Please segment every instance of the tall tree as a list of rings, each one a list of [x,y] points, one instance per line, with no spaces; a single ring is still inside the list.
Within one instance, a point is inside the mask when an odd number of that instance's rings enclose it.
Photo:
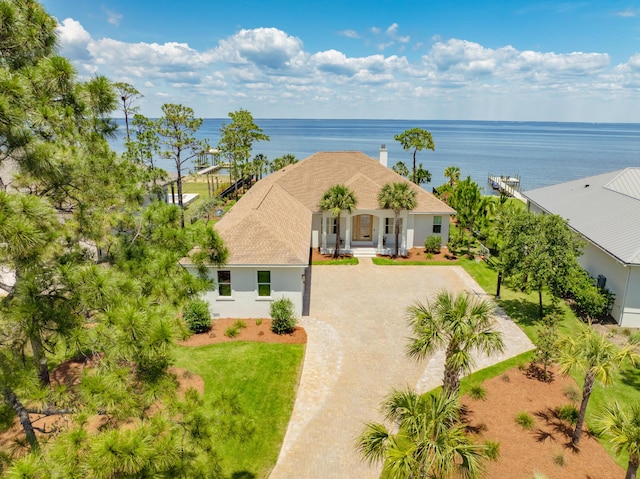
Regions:
[[[610,385],[613,381],[615,372],[628,362],[635,364],[640,360],[640,356],[635,353],[635,344],[628,344],[619,348],[590,326],[582,326],[578,333],[565,336],[559,342],[560,355],[558,363],[560,370],[564,373],[579,372],[584,374],[584,380],[581,404],[578,418],[572,438],[572,444],[578,446],[581,437],[588,404],[594,386],[597,380],[605,385]]]
[[[394,257],[398,257],[399,247],[399,222],[401,211],[413,210],[417,206],[416,193],[411,187],[409,183],[403,182],[385,183],[378,194],[378,203],[381,209],[392,209],[394,213],[394,232],[395,236]]]
[[[465,478],[470,479],[481,477],[483,472],[483,462],[486,446],[473,444],[460,420],[460,408],[457,397],[441,393],[421,396],[412,391],[395,391],[383,402],[382,409],[386,419],[395,423],[391,430],[381,423],[368,423],[357,442],[357,449],[362,458],[372,463],[383,463],[382,477],[389,479]]]
[[[472,353],[483,353],[489,355],[503,352],[505,346],[500,332],[495,329],[495,322],[492,316],[493,306],[487,301],[474,298],[465,293],[455,296],[447,291],[442,291],[436,295],[433,302],[426,305],[418,302],[408,308],[409,324],[413,332],[406,350],[410,358],[423,359],[442,347],[446,349],[443,384],[444,391],[450,395],[458,395],[461,374],[470,373],[475,363]]]
[[[196,158],[203,151],[208,151],[207,141],[197,140],[195,135],[204,121],[200,118],[195,118],[193,109],[182,105],[174,104],[164,104],[161,108],[164,116],[157,120],[156,131],[159,138],[159,147],[161,156],[174,162],[177,174],[176,183],[177,187],[178,201],[181,211],[181,224],[184,228],[184,211],[182,182],[184,166],[187,162]]]
[[[636,479],[638,469],[640,465],[640,403],[637,403],[625,406],[621,406],[617,400],[611,404],[607,404],[603,412],[599,414],[594,426],[594,431],[598,434],[608,439],[613,448],[613,451],[618,457],[624,453],[628,454],[628,464],[625,479]]]
[[[131,116],[136,114],[139,110],[139,106],[134,103],[144,96],[131,84],[124,82],[117,82],[113,84],[120,101],[120,109],[123,113],[125,118],[126,138],[127,143],[131,141],[129,123]]]
[[[277,171],[289,165],[296,164],[298,161],[294,154],[286,154],[282,156],[277,158],[276,158],[271,162],[270,167],[270,171],[273,172]]]
[[[243,109],[234,112],[230,112],[228,115],[231,120],[228,124],[222,123],[220,130],[220,139],[217,147],[221,154],[225,156],[231,165],[231,169],[236,186],[235,192],[236,198],[238,196],[237,183],[240,174],[243,170],[244,165],[248,163],[251,154],[253,143],[257,141],[269,141],[270,139],[255,122],[250,112]]]
[[[538,292],[540,318],[544,316],[542,297],[543,287],[549,287],[551,293],[557,295],[564,290],[571,274],[578,267],[577,259],[580,254],[581,242],[569,228],[565,220],[556,215],[538,215],[522,210],[513,210],[509,219],[497,226],[501,230],[502,242],[500,249],[500,257],[504,276],[522,290]]]
[[[453,188],[460,178],[460,168],[455,166],[450,166],[444,169],[444,176],[449,179],[449,185]]]
[[[347,186],[340,184],[335,184],[321,196],[318,206],[321,211],[330,211],[336,222],[336,242],[333,255],[336,259],[339,255],[341,239],[340,241],[340,218],[342,211],[346,211],[351,214],[357,205],[357,200],[354,193]]]
[[[405,151],[413,150],[412,154],[413,166],[412,165],[411,181],[417,184],[419,184],[416,174],[418,170],[417,169],[416,156],[418,151],[425,149],[428,149],[434,151],[435,147],[431,133],[429,131],[419,128],[412,128],[394,136],[394,139],[400,143]],[[430,174],[426,175],[423,172],[422,177],[425,178],[428,176],[430,182]]]

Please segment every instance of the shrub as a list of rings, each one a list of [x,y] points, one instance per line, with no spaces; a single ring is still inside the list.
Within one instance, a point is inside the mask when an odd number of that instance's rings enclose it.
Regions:
[[[436,254],[440,252],[442,244],[442,239],[440,235],[430,235],[425,238],[424,245],[426,252]]]
[[[533,428],[535,422],[533,417],[527,412],[520,412],[516,417],[516,423],[524,429],[529,430]]]
[[[211,320],[208,303],[206,301],[199,299],[193,299],[183,308],[183,317],[192,333],[197,334],[208,332],[211,328]]]
[[[240,329],[234,325],[229,327],[225,330],[224,335],[230,338],[234,338],[238,336]]]
[[[565,466],[566,462],[563,454],[562,453],[558,453],[553,456],[553,463],[561,467]]]
[[[487,395],[486,389],[479,385],[477,385],[472,387],[469,391],[469,395],[472,399],[481,400],[485,400],[486,398],[486,393]]]
[[[276,334],[288,334],[294,331],[297,319],[295,315],[293,302],[288,298],[283,297],[283,298],[273,301],[270,307],[270,314],[272,319],[271,330]]]
[[[246,328],[246,322],[242,320],[238,320],[234,322],[233,327],[239,330]]]
[[[575,387],[571,386],[568,386],[564,391],[565,398],[566,397],[571,401],[575,403],[576,403],[580,400],[581,394],[579,390]]]
[[[485,449],[485,457],[492,461],[496,461],[499,457],[499,442],[493,441],[484,441]]]
[[[579,413],[578,409],[572,404],[565,404],[567,405],[560,406],[555,409],[555,413],[558,418],[571,424],[574,425],[576,424],[578,419]]]
[[[256,319],[255,323],[258,327],[259,326],[261,325],[263,321],[262,318],[257,318],[259,319]]]

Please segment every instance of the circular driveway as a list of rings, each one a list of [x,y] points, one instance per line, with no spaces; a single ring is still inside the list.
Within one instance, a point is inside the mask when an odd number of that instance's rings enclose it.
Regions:
[[[405,347],[410,333],[406,319],[406,308],[417,300],[424,302],[440,290],[463,291],[487,296],[472,278],[459,266],[376,266],[367,258],[361,258],[358,266],[312,266],[309,315],[299,322],[306,330],[308,338],[304,364],[294,408],[277,464],[270,475],[270,479],[306,478],[379,478],[381,467],[362,462],[355,449],[356,440],[366,422],[383,420],[378,408],[381,402],[393,389],[410,387],[422,392],[432,389],[441,383],[444,354],[440,352],[420,363],[409,360],[405,354]],[[499,357],[480,358],[477,366],[481,368],[533,348],[525,334],[502,312],[498,317],[499,329],[503,330],[507,351]]]

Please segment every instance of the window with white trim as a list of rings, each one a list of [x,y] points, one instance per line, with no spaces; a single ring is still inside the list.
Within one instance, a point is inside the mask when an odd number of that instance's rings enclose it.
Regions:
[[[271,296],[271,286],[270,271],[257,271],[258,292],[258,296],[267,297]]]
[[[231,272],[228,270],[219,270],[217,273],[217,279],[219,296],[224,296],[228,297],[231,296],[232,289],[231,286]]]
[[[441,233],[442,221],[442,216],[434,216],[433,219],[433,226],[432,233],[437,234]]]
[[[395,234],[394,225],[394,218],[385,218],[385,234]],[[399,233],[402,233],[402,218],[398,218]]]
[[[325,231],[329,234],[336,234],[337,230],[337,218],[332,217],[329,217],[325,218]]]

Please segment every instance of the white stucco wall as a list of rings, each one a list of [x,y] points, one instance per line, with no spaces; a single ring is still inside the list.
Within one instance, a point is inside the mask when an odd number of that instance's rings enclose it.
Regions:
[[[322,216],[320,213],[314,213],[312,216],[312,229],[311,244],[312,248],[318,248],[321,244],[322,237],[321,236],[322,232],[322,228],[321,224]]]
[[[413,236],[410,244],[415,247],[423,247],[426,236],[439,235],[442,237],[442,244],[446,245],[448,241],[449,229],[449,221],[450,217],[447,215],[413,214],[409,216],[413,218]],[[433,233],[433,220],[434,216],[442,216],[441,233]],[[410,226],[412,223],[410,220]]]
[[[213,317],[249,318],[270,318],[269,309],[272,301],[284,297],[291,299],[294,305],[295,312],[299,317],[302,313],[304,289],[303,276],[307,267],[295,266],[289,267],[260,265],[256,266],[237,267],[231,266],[220,268],[231,272],[231,296],[219,296],[217,284],[211,290],[201,293],[201,297],[208,302]],[[271,271],[271,297],[258,297],[257,271]],[[212,268],[209,273],[209,277],[215,281],[217,280],[217,269]],[[195,275],[195,270],[189,269],[191,273]]]
[[[621,326],[630,327],[640,327],[640,266],[625,266],[591,243],[587,242],[582,256],[579,257],[579,262],[593,278],[597,278],[600,274],[606,277],[605,287],[616,295],[611,315]]]
[[[627,327],[640,328],[640,266],[629,266],[629,281],[628,281],[626,298],[621,323],[620,321],[621,326]]]

